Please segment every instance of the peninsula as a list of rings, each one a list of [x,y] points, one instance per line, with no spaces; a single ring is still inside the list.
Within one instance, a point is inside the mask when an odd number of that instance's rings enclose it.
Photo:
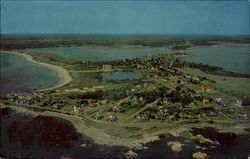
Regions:
[[[64,146],[75,152],[87,152],[97,145],[99,155],[106,154],[102,151],[112,152],[115,157],[120,155],[124,158],[138,158],[152,151],[157,152],[155,148],[163,144],[164,149],[173,157],[180,155],[187,155],[194,159],[212,157],[218,151],[227,153],[233,149],[233,144],[240,144],[244,145],[248,134],[249,104],[249,74],[245,74],[229,71],[217,66],[188,62],[184,58],[191,55],[187,52],[201,46],[222,47],[233,44],[245,47],[246,38],[233,38],[229,41],[217,38],[204,41],[185,41],[162,43],[150,43],[130,44],[113,44],[105,45],[100,42],[93,44],[89,44],[85,41],[80,45],[71,44],[63,45],[59,42],[48,48],[46,40],[40,48],[35,48],[40,40],[29,43],[24,40],[22,44],[14,39],[3,42],[2,52],[21,55],[30,62],[44,66],[54,70],[60,78],[60,82],[54,86],[38,90],[27,90],[26,92],[5,94],[1,99],[1,111],[6,113],[2,117],[6,123],[5,130],[11,132],[19,131],[9,119],[15,120],[22,117],[26,121],[39,120],[40,127],[49,126],[44,133],[35,124],[22,124],[28,131],[21,129],[28,134],[33,131],[40,132],[49,137],[50,131],[57,135],[48,141],[45,137],[38,140],[56,147],[59,141],[65,141],[57,147],[68,152],[67,156],[72,157]],[[88,57],[69,58],[46,49],[56,50],[69,49],[94,49],[93,53],[105,46],[105,49],[113,50],[134,49],[142,51],[148,49],[163,50],[167,51],[162,53],[147,52],[140,57],[115,60],[101,60],[111,52],[98,53],[99,57],[92,58]],[[62,122],[71,136],[63,136],[69,133],[61,133],[62,129],[54,130],[59,127]],[[42,124],[48,120],[54,123],[56,127]],[[13,140],[19,137],[24,146],[26,141],[17,135]],[[117,154],[108,148],[118,149]],[[15,45],[8,45],[8,42],[15,43]],[[223,147],[229,147],[226,152]],[[68,53],[75,54],[74,51]],[[75,147],[80,148],[75,151]]]

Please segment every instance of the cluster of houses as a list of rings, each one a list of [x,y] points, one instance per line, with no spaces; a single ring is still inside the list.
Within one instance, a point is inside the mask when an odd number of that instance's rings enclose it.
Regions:
[[[78,105],[74,105],[73,107],[73,111],[76,113],[77,112],[83,112],[84,110],[84,106]]]
[[[142,112],[144,113],[141,113],[135,116],[136,119],[141,120],[150,120],[150,116],[153,116],[149,114],[151,113],[147,112]]]
[[[113,122],[119,119],[117,117],[115,113],[116,112],[107,112],[106,114],[106,120],[110,122]],[[96,114],[93,118],[96,120],[100,120],[104,118],[105,118],[105,116],[101,113],[96,113]]]
[[[77,103],[77,104],[73,106],[73,111],[76,112],[84,112],[87,106],[88,107],[94,107],[98,106],[98,102],[95,100],[94,100],[90,102],[87,100],[81,100],[81,101]]]
[[[165,56],[155,57],[153,57],[149,56],[139,60],[140,59],[137,59],[132,62],[131,63],[132,67],[138,69],[158,70],[160,71],[157,76],[168,76],[175,75],[179,74],[179,71],[173,66],[180,66],[180,62],[178,60],[174,59],[172,55],[167,56],[166,54]]]
[[[150,85],[147,83],[143,83],[145,84],[137,85],[134,87],[130,89],[126,90],[126,94],[128,95],[132,95],[133,93],[141,90],[142,89],[144,89],[148,87]]]
[[[24,104],[31,105],[35,104],[39,102],[39,98],[33,94],[29,93],[16,93],[14,94],[10,94],[6,97],[8,101],[18,104]]]
[[[100,119],[106,118],[107,121],[113,122],[119,119],[117,118],[116,114],[117,112],[114,107],[109,107],[107,106],[104,110],[100,111],[93,116],[93,119],[98,120],[102,120]]]
[[[195,109],[193,109],[197,111],[190,111],[186,112],[185,109],[181,109],[182,106],[181,105],[177,105],[174,107],[170,107],[166,106],[172,103],[169,103],[169,100],[168,100],[162,100],[158,103],[161,104],[157,107],[153,107],[155,108],[148,109],[135,116],[136,119],[141,120],[146,120],[146,121],[151,119],[164,120],[176,121],[182,119],[193,119],[199,117],[197,118],[211,117],[216,116],[217,113],[216,113],[215,109],[209,107],[205,107],[198,110]]]
[[[156,110],[146,110],[142,112],[135,116],[135,119],[141,120],[145,120],[147,121],[151,119],[162,120],[166,120],[176,121],[180,119],[187,119],[194,118],[189,114],[188,114],[185,112],[180,111],[179,109],[175,111],[160,107],[156,108],[154,109]]]
[[[245,109],[246,108],[242,107],[241,108],[242,100],[236,100],[235,104],[229,103],[221,103],[220,106],[221,104],[221,109],[223,113],[227,115],[231,115],[236,114],[240,119],[247,120],[249,119],[249,115]]]
[[[118,119],[114,112],[109,112],[106,114],[107,118],[108,121],[113,122],[117,120]]]

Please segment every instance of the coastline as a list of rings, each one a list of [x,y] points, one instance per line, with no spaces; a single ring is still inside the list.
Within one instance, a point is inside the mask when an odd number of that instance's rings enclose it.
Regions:
[[[20,55],[24,57],[25,57],[25,59],[29,62],[43,66],[48,68],[54,71],[55,71],[58,76],[60,80],[59,82],[52,86],[47,88],[41,89],[39,89],[39,91],[43,91],[55,89],[63,86],[71,82],[72,80],[72,78],[67,70],[59,66],[54,65],[37,61],[34,60],[32,56],[24,53],[22,53],[15,51],[5,51],[1,50],[1,52],[15,54]]]

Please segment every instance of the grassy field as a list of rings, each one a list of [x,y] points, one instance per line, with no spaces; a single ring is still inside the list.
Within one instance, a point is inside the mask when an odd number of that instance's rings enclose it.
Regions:
[[[248,78],[226,77],[228,76],[219,76],[208,74],[197,69],[183,69],[182,71],[191,75],[193,75],[197,77],[199,76],[206,77],[209,79],[214,80],[216,83],[212,85],[215,85],[217,89],[216,93],[223,95],[222,93],[224,93],[224,96],[231,96],[229,97],[234,99],[239,98],[249,98],[250,90],[250,79]]]

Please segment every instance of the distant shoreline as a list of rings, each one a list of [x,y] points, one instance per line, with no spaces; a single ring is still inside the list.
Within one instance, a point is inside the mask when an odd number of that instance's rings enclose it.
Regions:
[[[27,54],[18,52],[16,51],[5,51],[1,50],[1,52],[14,54],[21,55],[29,62],[40,65],[44,66],[54,71],[55,71],[58,76],[60,80],[59,82],[51,87],[46,88],[42,89],[40,89],[40,91],[51,90],[61,87],[71,82],[72,80],[72,78],[67,70],[59,66],[54,65],[50,64],[37,61],[34,60],[32,56]]]

